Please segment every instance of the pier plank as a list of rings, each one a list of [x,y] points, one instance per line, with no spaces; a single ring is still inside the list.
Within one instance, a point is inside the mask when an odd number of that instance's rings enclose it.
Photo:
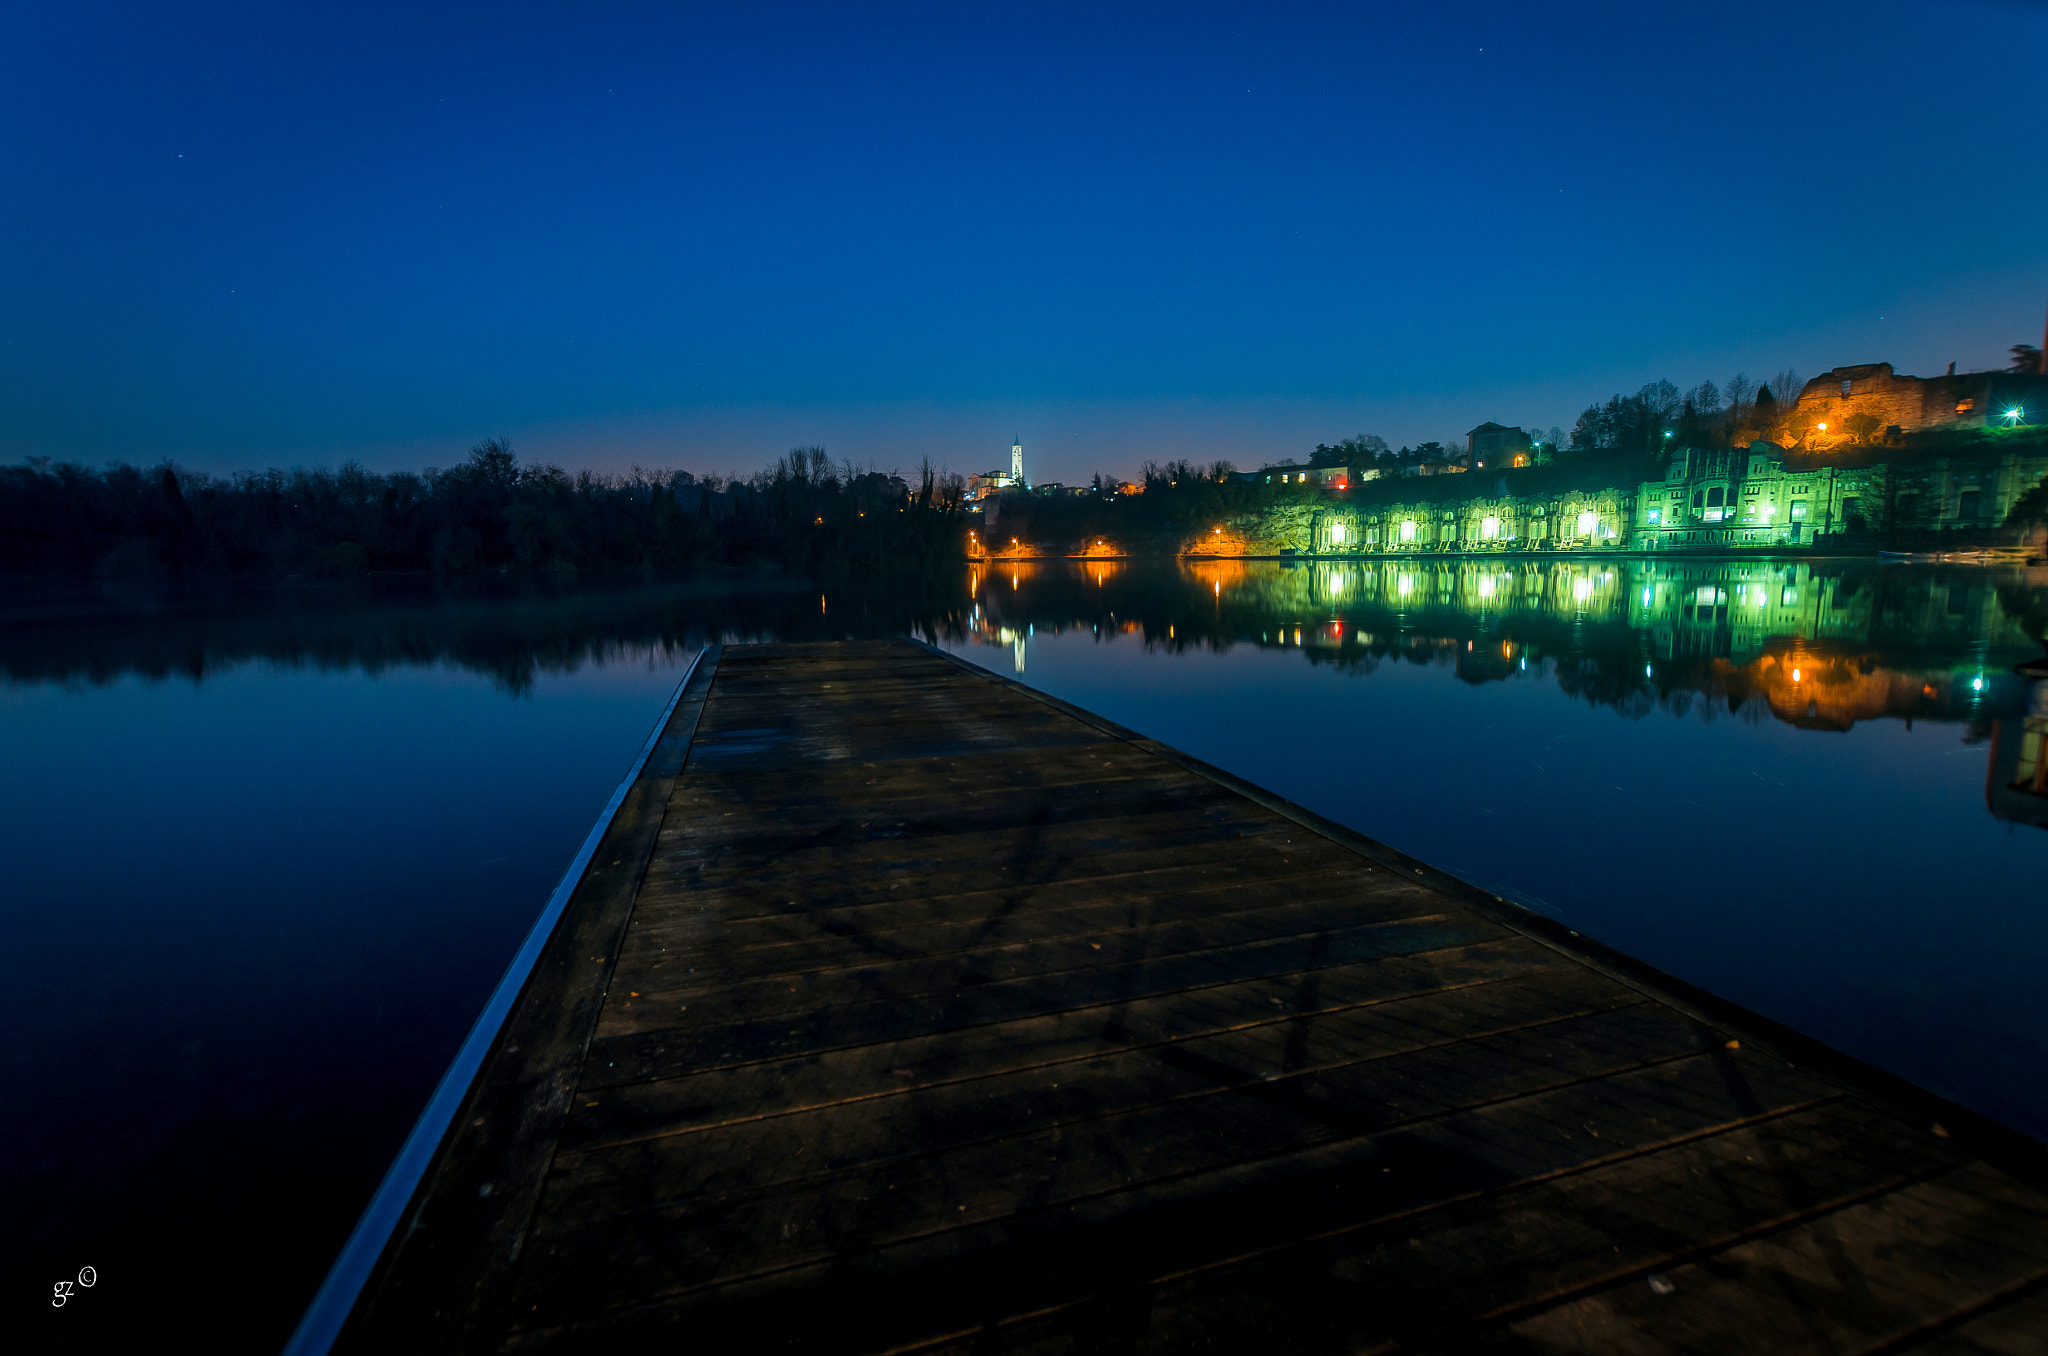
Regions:
[[[980,1027],[618,1084],[580,1100],[564,1130],[564,1148],[683,1132],[714,1113],[721,1123],[758,1119],[829,1102],[887,1096],[921,1086],[1070,1063],[1127,1049],[1149,1047],[1347,1009],[1462,993],[1477,1007],[1506,1001],[1490,990],[1539,986],[1561,1012],[1601,1002],[1622,1005],[1640,996],[1598,976],[1562,971],[1547,952],[1510,942],[1469,946],[1317,971],[1309,984],[1293,973],[1132,1001],[1118,1001]]]
[[[1994,1135],[1931,1134],[1926,1102],[1725,1007],[1155,743],[907,641],[724,647],[689,694],[687,734],[619,852],[508,1029],[565,1036],[502,1038],[440,1160],[341,1338],[344,1350],[599,1351],[650,1340],[708,1350],[1067,1352],[1085,1350],[2020,1351],[2048,1286],[2048,1202],[2034,1158]],[[467,1144],[498,1135],[495,1118],[518,1124],[518,1171]]]

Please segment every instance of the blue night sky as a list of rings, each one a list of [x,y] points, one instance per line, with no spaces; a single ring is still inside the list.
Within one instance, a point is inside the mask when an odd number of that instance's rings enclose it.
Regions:
[[[1455,437],[1483,419],[1568,428],[1587,401],[1641,386],[1886,359],[1913,373],[2003,365],[2009,344],[2040,341],[2048,288],[2042,137],[2048,10],[2030,4],[1538,6],[596,6],[0,5],[0,458],[174,460],[204,470],[360,460],[375,469],[452,463],[480,436],[509,432],[522,455],[575,467],[751,470],[793,443],[883,465],[993,466],[1021,432],[1035,479],[1073,479],[1179,455],[1251,465],[1363,430],[1400,444]]]

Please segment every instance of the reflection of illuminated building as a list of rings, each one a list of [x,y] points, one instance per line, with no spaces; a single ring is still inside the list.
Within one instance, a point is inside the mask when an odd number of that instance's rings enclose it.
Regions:
[[[1986,786],[1986,802],[1993,816],[2009,821],[2048,827],[2048,661],[2037,661],[2025,669],[2031,675],[2029,704],[2024,716],[1999,718],[1992,724]]]
[[[1130,560],[979,564],[968,573],[973,600],[961,630],[984,643],[1008,648],[1021,673],[1026,639],[1037,629],[1083,628],[1105,641],[1129,635],[1146,644],[1285,647],[1313,662],[1366,672],[1383,660],[1450,663],[1465,682],[1555,680],[1581,699],[1640,715],[1662,707],[1678,715],[1706,704],[1815,731],[1844,731],[1873,720],[1965,724],[1992,735],[1991,808],[2005,819],[2048,825],[2048,799],[2037,792],[2048,720],[2036,682],[2032,710],[2011,665],[2038,652],[2048,570],[1827,564],[1767,559],[1673,555],[1654,559],[1400,558],[1303,559],[1293,563],[1186,559],[1171,567]]]

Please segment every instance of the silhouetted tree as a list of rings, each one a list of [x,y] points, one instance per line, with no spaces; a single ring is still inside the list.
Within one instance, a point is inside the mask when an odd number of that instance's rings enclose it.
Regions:
[[[518,463],[507,440],[496,437],[474,447],[465,463],[449,469],[375,475],[350,462],[337,471],[300,469],[211,477],[164,466],[151,476],[121,464],[97,472],[40,459],[0,469],[0,573],[145,574],[161,572],[347,574],[367,570],[677,570],[699,565],[770,563],[791,567],[864,570],[933,565],[959,552],[958,521],[964,481],[924,465],[916,491],[893,473],[832,465],[822,448],[797,448],[748,482],[639,470],[621,478]]]

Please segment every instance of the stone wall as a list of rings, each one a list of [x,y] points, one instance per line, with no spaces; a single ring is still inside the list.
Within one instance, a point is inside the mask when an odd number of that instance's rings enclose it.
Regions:
[[[1892,467],[1888,525],[1908,534],[2001,525],[2015,500],[2040,483],[2048,471],[2048,453],[2004,453],[1993,457],[1946,457]]]
[[[1889,429],[1901,434],[1953,426],[1991,426],[2003,422],[2008,408],[2033,406],[2030,422],[2039,422],[2046,411],[2038,407],[2048,394],[2048,384],[2037,377],[2010,373],[1978,372],[1925,378],[1896,374],[1889,362],[1835,368],[1804,384],[1783,429],[1787,447],[1810,453],[1843,447],[1856,442],[1883,441]],[[1876,421],[1875,432],[1867,437],[1851,432],[1850,419],[1865,414]]]

